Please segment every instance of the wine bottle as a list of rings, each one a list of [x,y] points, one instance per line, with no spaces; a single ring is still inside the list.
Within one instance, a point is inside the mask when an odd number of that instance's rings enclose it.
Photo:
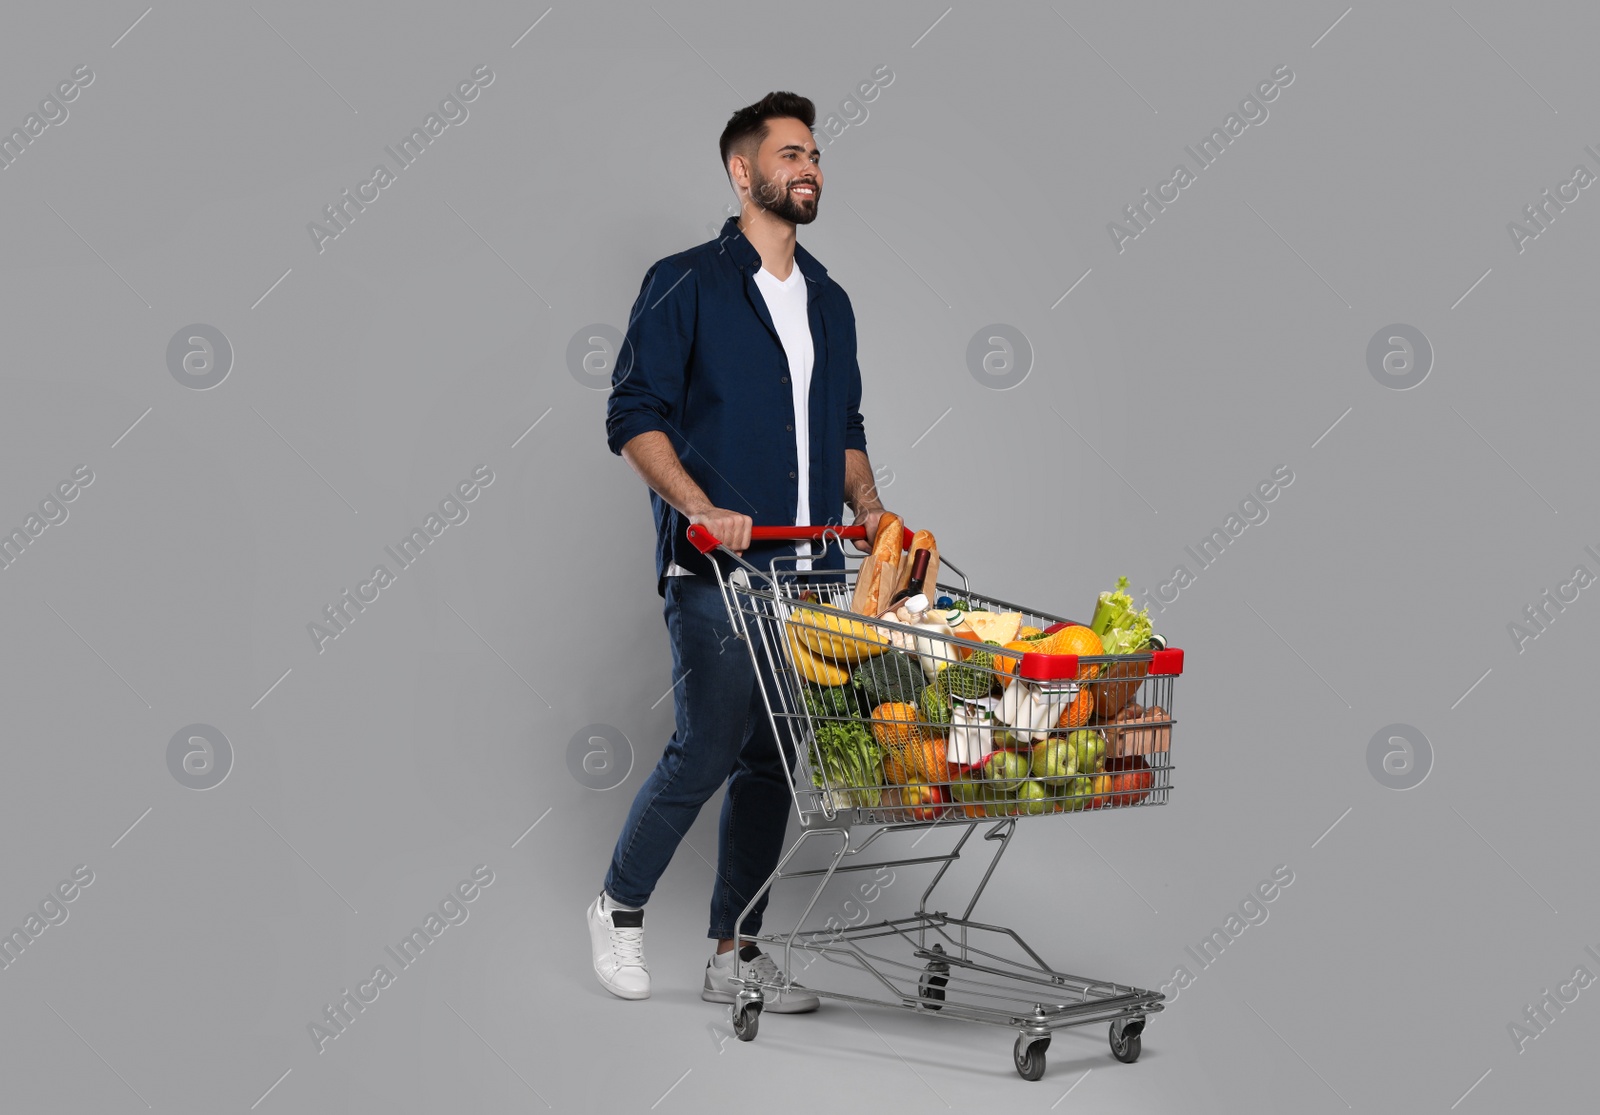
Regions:
[[[923,591],[922,583],[926,577],[931,554],[930,549],[922,548],[914,555],[910,578],[906,587],[898,591],[890,600],[887,607],[891,610],[903,600]]]

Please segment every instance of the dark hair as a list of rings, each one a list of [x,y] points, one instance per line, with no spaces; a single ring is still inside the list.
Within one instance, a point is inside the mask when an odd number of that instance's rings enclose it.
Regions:
[[[791,92],[777,91],[768,94],[756,103],[736,111],[730,118],[720,138],[719,147],[723,167],[726,172],[730,156],[736,152],[751,157],[751,147],[758,148],[769,133],[768,120],[776,118],[796,118],[811,129],[815,121],[815,109],[812,100]]]

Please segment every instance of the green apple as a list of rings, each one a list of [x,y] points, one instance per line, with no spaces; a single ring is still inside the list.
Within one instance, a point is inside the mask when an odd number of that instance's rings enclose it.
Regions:
[[[1093,779],[1081,776],[1070,779],[1064,788],[1064,792],[1068,797],[1064,808],[1069,811],[1079,811],[1086,808],[1093,788]]]
[[[1022,813],[1032,815],[1043,814],[1046,810],[1045,799],[1047,794],[1043,781],[1031,778],[1023,781],[1017,791],[1017,799]]]
[[[1031,747],[1031,769],[1033,776],[1052,783],[1058,783],[1076,774],[1076,749],[1065,739],[1053,736]]]
[[[1010,792],[1015,790],[1019,781],[1027,777],[1029,764],[1027,757],[1018,752],[1006,750],[996,750],[981,768],[986,778],[990,780],[994,788],[1003,792]]]
[[[983,787],[981,782],[971,775],[965,775],[950,784],[950,791],[952,796],[957,802],[970,803],[978,801]]]
[[[1074,750],[1075,756],[1074,771],[1085,774],[1101,772],[1104,768],[1106,741],[1100,732],[1088,729],[1071,732],[1067,737],[1067,742]]]

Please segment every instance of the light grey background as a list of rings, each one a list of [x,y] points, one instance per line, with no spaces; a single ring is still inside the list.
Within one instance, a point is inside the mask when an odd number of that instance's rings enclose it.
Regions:
[[[0,1108],[23,1111],[296,1112],[875,1108],[1120,1111],[1567,1110],[1588,1093],[1600,987],[1586,991],[1519,1054],[1507,1026],[1600,948],[1591,795],[1593,588],[1520,650],[1506,627],[1600,546],[1591,492],[1595,191],[1587,190],[1520,253],[1505,226],[1600,146],[1592,8],[1575,3],[1113,5],[328,5],[9,5],[1,18],[0,128],[15,128],[81,64],[96,78],[1,176],[0,522],[9,532],[81,464],[95,479],[0,577],[7,770],[0,782],[0,930],[18,924],[79,863],[95,880],[0,976]],[[1280,863],[1295,883],[1150,1025],[1136,1066],[1111,1061],[1102,1026],[1058,1036],[1040,1085],[1016,1078],[1006,1031],[840,1007],[766,1022],[753,1045],[730,1041],[722,1011],[698,1001],[717,803],[709,804],[648,909],[653,1000],[613,1001],[593,981],[582,922],[628,802],[671,730],[670,657],[652,577],[646,492],[603,440],[604,396],[568,373],[568,342],[591,323],[622,324],[649,263],[707,238],[732,198],[714,144],[730,112],[775,88],[803,92],[831,113],[882,65],[894,79],[826,149],[822,216],[800,234],[855,302],[870,452],[890,504],[993,594],[1080,616],[1119,573],[1152,590],[1280,464],[1295,480],[1156,620],[1188,654],[1169,807],[1025,824],[982,909],[1069,969],[1155,987]],[[1269,112],[1121,253],[1105,228],[1281,64],[1295,73]],[[305,229],[481,63],[496,75],[455,125],[320,254]],[[495,875],[469,911],[320,1054],[306,1029],[480,863]],[[309,625],[481,464],[495,479],[427,552],[319,654]],[[1020,329],[1036,357],[1021,386],[993,392],[967,370],[967,343],[992,322]],[[1392,322],[1422,330],[1436,361],[1419,387],[1390,391],[1367,368],[1368,340]],[[567,741],[594,722],[625,734],[636,756],[620,786],[597,792],[568,774]],[[166,367],[168,341],[197,322],[228,338],[235,362],[220,386],[190,391]],[[1431,741],[1433,769],[1416,789],[1390,790],[1368,770],[1368,741],[1397,722]],[[168,771],[168,741],[195,722],[220,729],[234,750],[227,778],[198,792]],[[916,900],[898,883],[880,908]]]

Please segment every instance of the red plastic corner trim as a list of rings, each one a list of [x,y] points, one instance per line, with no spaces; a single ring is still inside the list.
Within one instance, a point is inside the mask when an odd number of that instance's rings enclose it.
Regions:
[[[1176,648],[1167,648],[1153,651],[1149,668],[1149,675],[1181,675],[1183,671],[1184,653],[1182,649]]]
[[[1018,671],[1018,677],[1036,681],[1045,680],[1076,679],[1078,675],[1078,656],[1070,654],[1054,654],[1039,652],[1024,652]]]
[[[720,542],[708,529],[701,525],[695,524],[689,526],[686,532],[688,539],[697,549],[700,553],[705,554],[719,546]]]

